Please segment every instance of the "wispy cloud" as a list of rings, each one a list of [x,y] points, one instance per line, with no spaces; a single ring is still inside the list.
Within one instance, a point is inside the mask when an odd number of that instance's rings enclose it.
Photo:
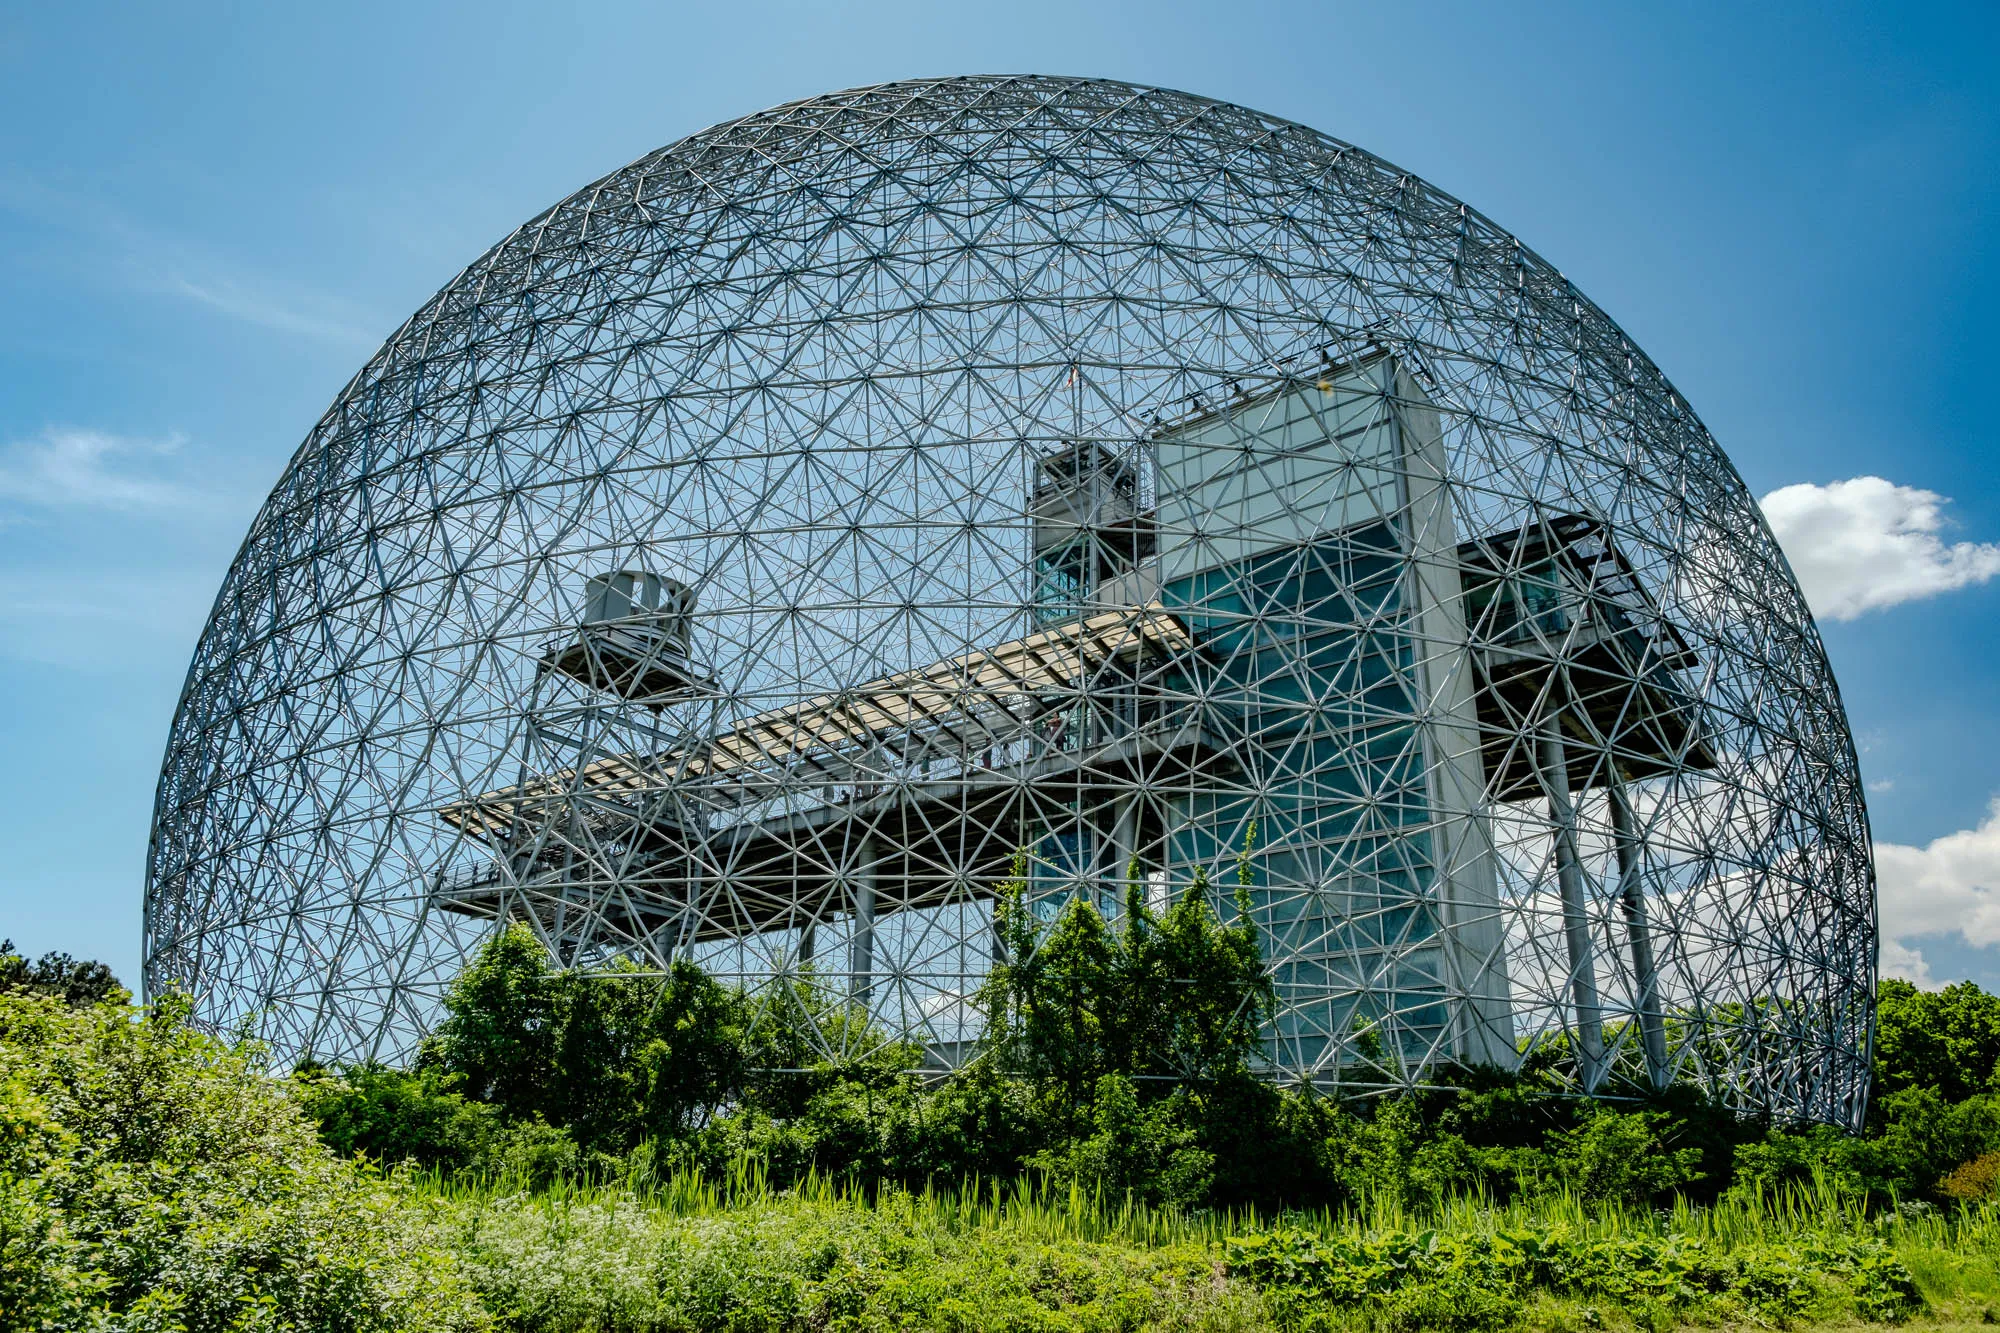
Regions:
[[[58,427],[0,445],[0,658],[95,673],[119,672],[182,656],[192,644],[239,520],[246,497],[205,475],[178,435],[147,439],[76,427]]]
[[[303,300],[270,287],[223,275],[206,275],[200,281],[175,272],[161,279],[162,289],[230,317],[263,328],[361,350],[374,348],[382,339],[361,324],[349,322],[324,302]]]
[[[2000,574],[2000,544],[1970,541],[1947,545],[1943,538],[1945,497],[1929,491],[1895,484],[1880,477],[1865,476],[1824,485],[1800,484],[1777,489],[1761,501],[1766,516],[1797,575],[1813,613],[1829,620],[1852,620],[1867,612],[1985,582]]]
[[[208,568],[79,569],[68,565],[18,568],[0,567],[0,659],[34,663],[85,672],[157,671],[162,663],[178,665],[192,648],[216,591],[216,575]]]
[[[76,255],[78,269],[101,277],[107,274],[130,289],[164,295],[259,328],[310,339],[348,351],[368,351],[377,347],[392,324],[344,295],[260,271],[239,259],[134,222],[100,199],[84,197],[14,173],[0,173],[0,209],[53,230]]]
[[[183,444],[178,435],[152,441],[77,428],[49,428],[38,436],[0,446],[0,498],[16,506],[42,510],[183,511],[208,508],[208,495],[177,480],[166,468]]]

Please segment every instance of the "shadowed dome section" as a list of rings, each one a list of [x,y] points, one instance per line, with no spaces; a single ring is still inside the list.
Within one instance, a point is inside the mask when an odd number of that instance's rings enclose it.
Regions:
[[[889,84],[795,102],[692,135],[592,184],[505,238],[394,333],[311,431],[253,524],[198,646],[166,752],[147,874],[145,985],[187,987],[209,1025],[251,1021],[283,1056],[392,1057],[410,1050],[459,964],[502,921],[525,921],[566,965],[694,959],[723,979],[869,1015],[837,1040],[909,1039],[947,1068],[976,1052],[1003,884],[1045,919],[1080,896],[1117,921],[1131,901],[1245,889],[1278,994],[1262,1062],[1273,1079],[1386,1088],[1546,1048],[1579,1089],[1689,1078],[1744,1108],[1854,1125],[1864,1105],[1876,938],[1867,820],[1850,735],[1815,627],[1750,495],[1690,408],[1613,322],[1509,234],[1414,176],[1307,128],[1186,94],[1092,79],[978,77]]]

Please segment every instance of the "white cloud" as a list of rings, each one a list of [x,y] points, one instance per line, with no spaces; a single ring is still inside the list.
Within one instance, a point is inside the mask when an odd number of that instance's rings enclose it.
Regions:
[[[1957,934],[1975,948],[2000,944],[2000,798],[1977,827],[1948,834],[1920,847],[1881,842],[1875,845],[1884,974],[1928,981],[1928,967],[1914,942],[1922,937]]]
[[[161,464],[177,452],[181,442],[178,437],[156,440],[135,439],[85,429],[52,428],[33,438],[0,446],[0,498],[40,509],[90,508],[131,512],[183,510],[204,505],[203,495],[162,474]]]
[[[1816,616],[1849,621],[1866,612],[1984,582],[2000,573],[2000,544],[1967,541],[1947,546],[1941,538],[1945,498],[1933,492],[1896,485],[1880,477],[1864,476],[1824,485],[1802,484],[1784,487],[1764,497],[1761,504]]]
[[[1933,988],[1936,984],[1927,961],[1919,951],[1899,941],[1883,938],[1880,949],[1879,972],[1882,977],[1901,979],[1925,988]]]

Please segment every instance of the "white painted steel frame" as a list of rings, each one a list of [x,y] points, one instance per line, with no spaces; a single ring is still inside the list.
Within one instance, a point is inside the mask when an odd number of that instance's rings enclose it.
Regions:
[[[1734,468],[1656,366],[1553,268],[1476,211],[1376,157],[1298,125],[1182,93],[1097,80],[980,76],[893,84],[807,99],[693,134],[576,193],[503,240],[400,327],[309,433],[249,531],[196,651],[164,759],[147,872],[145,988],[186,987],[217,1029],[248,1021],[284,1056],[391,1057],[408,1051],[495,913],[527,918],[569,962],[688,953],[727,978],[869,1010],[950,1065],[977,1048],[971,997],[990,964],[992,886],[1029,843],[1036,893],[1118,896],[1134,870],[1154,896],[1185,881],[1189,810],[1209,803],[1218,899],[1272,782],[1318,782],[1310,837],[1266,822],[1252,878],[1291,997],[1273,1028],[1272,1076],[1388,1087],[1556,1040],[1574,1084],[1688,1077],[1747,1109],[1857,1125],[1866,1094],[1876,942],[1867,816],[1840,697],[1798,587]],[[1132,464],[1127,526],[1100,534],[1089,596],[1120,625],[1157,603],[1195,642],[1020,680],[1020,698],[923,674],[1053,628],[1037,622],[1033,491],[1043,458],[1090,445]],[[1214,505],[1187,507],[1164,454],[1206,429],[1275,477],[1286,449],[1248,442],[1248,411],[1324,391],[1380,442],[1340,516],[1298,497],[1187,545]],[[629,571],[687,589],[694,669],[603,674],[603,681],[705,681],[676,698],[630,701],[559,669],[594,580]],[[1297,613],[1242,576],[1213,585],[1266,599],[1228,614],[1172,602],[1175,581],[1299,543],[1300,561],[1371,580],[1361,496],[1394,535],[1394,604],[1362,586]],[[946,697],[905,696],[938,722],[857,720],[863,700],[912,672]],[[1228,642],[1267,633],[1263,674],[1225,681]],[[1340,731],[1305,779],[1272,764]],[[1228,732],[1257,703],[1263,740]]]

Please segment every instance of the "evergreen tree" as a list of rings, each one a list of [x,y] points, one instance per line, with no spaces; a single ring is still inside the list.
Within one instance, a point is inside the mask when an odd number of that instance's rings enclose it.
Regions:
[[[1101,1079],[1112,1074],[1168,1086],[1205,1084],[1245,1074],[1256,1056],[1273,991],[1250,910],[1247,841],[1236,896],[1236,921],[1225,926],[1216,916],[1206,875],[1198,869],[1179,898],[1161,915],[1150,908],[1135,875],[1128,876],[1125,910],[1114,927],[1084,895],[1070,899],[1045,929],[1026,905],[1025,855],[1017,856],[1015,874],[997,890],[998,927],[1005,954],[982,992],[989,1051],[998,1068],[1056,1097],[1080,1128],[1089,1118]]]

